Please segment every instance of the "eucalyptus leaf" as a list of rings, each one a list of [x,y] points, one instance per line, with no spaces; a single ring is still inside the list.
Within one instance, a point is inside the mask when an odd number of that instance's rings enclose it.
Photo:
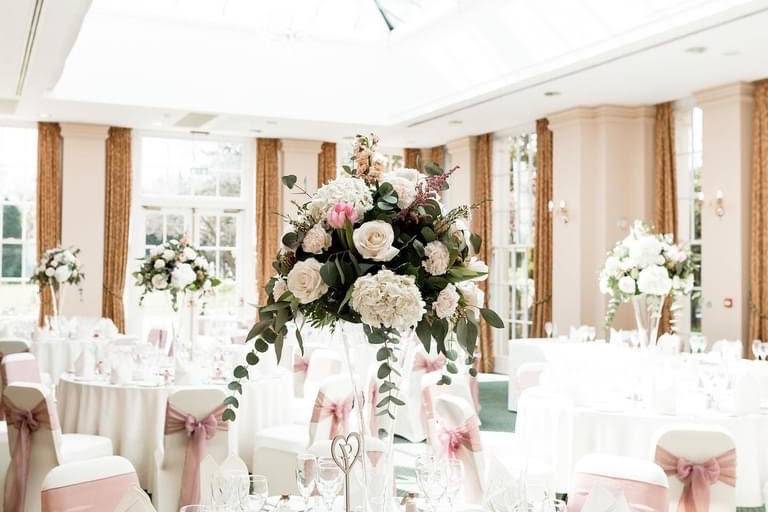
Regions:
[[[495,328],[499,329],[504,328],[504,323],[495,311],[487,308],[481,308],[480,312],[482,316],[489,325]]]
[[[295,185],[297,181],[297,176],[293,175],[286,175],[281,178],[282,183],[289,189],[292,189]]]

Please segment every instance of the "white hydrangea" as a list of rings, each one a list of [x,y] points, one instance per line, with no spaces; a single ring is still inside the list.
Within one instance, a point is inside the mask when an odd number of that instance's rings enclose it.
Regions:
[[[426,259],[422,261],[422,265],[429,274],[436,276],[445,274],[448,268],[450,256],[448,249],[441,241],[432,241],[427,244],[424,249]]]
[[[666,268],[658,265],[652,265],[641,270],[637,282],[639,291],[644,294],[661,296],[665,296],[672,290],[672,281]]]
[[[182,263],[175,266],[171,274],[171,285],[174,289],[181,290],[185,289],[197,279],[196,273],[188,263]]]
[[[373,327],[384,327],[405,330],[416,326],[426,312],[425,305],[419,289],[415,283],[415,278],[410,275],[399,275],[386,268],[373,275],[366,275],[359,278],[355,282],[350,303],[353,310],[360,314],[362,322]]]
[[[358,178],[346,176],[341,176],[330,182],[316,191],[310,204],[310,213],[315,220],[325,219],[328,210],[338,203],[345,203],[353,205],[360,219],[365,213],[373,208],[373,199],[371,191],[364,181]]]
[[[438,295],[437,299],[433,302],[432,307],[437,317],[443,319],[452,317],[455,313],[458,306],[459,299],[459,295],[454,284],[448,284]]]
[[[390,173],[385,173],[381,180],[382,182],[389,183],[397,194],[398,198],[397,206],[401,209],[404,209],[411,205],[416,198],[417,193],[415,183],[409,180],[408,178]]]

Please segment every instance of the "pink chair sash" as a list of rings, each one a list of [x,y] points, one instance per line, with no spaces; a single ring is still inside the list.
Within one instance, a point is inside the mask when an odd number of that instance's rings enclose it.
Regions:
[[[652,483],[587,473],[576,473],[573,478],[573,487],[568,494],[568,512],[580,512],[584,504],[594,488],[601,487],[613,492],[622,491],[631,510],[639,512],[648,512],[667,511],[667,503],[668,491],[666,487]]]
[[[330,400],[321,390],[317,395],[313,408],[311,419],[311,423],[317,424],[322,420],[330,417],[331,422],[329,438],[331,439],[337,435],[347,433],[348,429],[349,414],[352,408],[354,400],[352,394],[339,401]]]
[[[18,407],[7,397],[3,397],[2,401],[6,415],[6,421],[9,428],[13,428],[18,431],[12,451],[10,464],[12,473],[6,478],[5,485],[4,510],[8,512],[23,512],[25,508],[26,490],[29,473],[29,464],[31,453],[31,446],[32,434],[42,428],[53,430],[58,429],[57,417],[51,414],[47,400],[43,399],[30,410],[25,410]]]
[[[481,450],[481,446],[479,426],[479,421],[477,417],[473,415],[467,419],[464,423],[456,427],[448,429],[441,424],[438,428],[437,436],[442,452],[446,457],[451,459],[458,458],[463,450],[474,452]]]
[[[710,500],[710,487],[718,481],[733,487],[736,483],[736,453],[734,448],[716,457],[700,463],[694,463],[682,457],[677,457],[661,447],[657,445],[655,457],[656,463],[662,467],[667,475],[673,475],[683,483],[684,487],[678,503],[678,512],[705,512],[709,510]]]
[[[422,353],[419,352],[414,356],[413,371],[428,373],[441,370],[445,366],[446,362],[445,357],[441,354],[434,358],[431,358]]]
[[[207,451],[207,442],[215,436],[217,431],[228,431],[228,423],[222,420],[222,415],[227,406],[223,404],[212,411],[200,421],[192,415],[175,408],[171,403],[167,403],[165,423],[165,436],[182,432],[188,437],[186,448],[184,466],[182,474],[182,484],[180,496],[180,506],[200,503],[200,487],[199,466]]]
[[[48,489],[42,492],[41,496],[42,504],[42,512],[53,512],[73,510],[91,510],[108,511],[115,510],[122,500],[125,494],[135,486],[139,486],[139,482],[135,472],[112,476],[90,481],[81,482],[63,487]]]

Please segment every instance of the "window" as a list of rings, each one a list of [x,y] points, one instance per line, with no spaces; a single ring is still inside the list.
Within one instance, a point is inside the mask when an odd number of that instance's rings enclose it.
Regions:
[[[208,258],[213,274],[223,280],[213,296],[206,297],[203,307],[197,306],[196,330],[204,334],[221,334],[232,329],[240,318],[239,311],[247,300],[251,302],[254,290],[252,265],[244,264],[245,255],[253,252],[253,229],[246,229],[245,218],[251,218],[250,197],[253,162],[253,143],[246,140],[145,135],[140,137],[138,147],[140,166],[141,195],[139,201],[139,214],[134,239],[138,242],[132,251],[139,258],[147,254],[152,248],[169,240],[185,237]],[[143,332],[165,321],[170,317],[169,299],[163,294],[157,293],[146,296],[141,312]]]
[[[0,284],[0,315],[34,315],[37,302],[37,288],[28,282],[36,264],[36,210],[35,206],[37,163],[37,132],[35,128],[9,127],[0,127]]]
[[[701,108],[682,104],[677,107],[675,118],[675,149],[678,204],[678,226],[677,241],[690,244],[693,256],[701,261],[702,219],[702,193],[701,182],[703,143],[703,114]],[[700,332],[702,319],[701,282],[701,266],[694,276],[694,285],[692,297],[685,302],[677,328],[679,332]]]
[[[533,267],[536,161],[536,133],[524,133],[516,136],[499,137],[494,141],[493,198],[493,220],[492,265],[489,280],[491,299],[494,309],[500,313],[508,326],[508,330],[495,330],[495,349],[497,354],[507,354],[506,342],[510,340],[529,337],[532,323],[532,309],[534,298]]]

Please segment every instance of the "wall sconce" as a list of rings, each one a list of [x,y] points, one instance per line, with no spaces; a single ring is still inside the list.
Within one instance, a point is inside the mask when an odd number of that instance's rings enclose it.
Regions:
[[[556,208],[554,203],[551,199],[548,203],[548,209],[550,213],[553,213],[555,218],[560,217],[565,225],[569,222],[568,210],[564,200],[560,200]]]
[[[715,214],[719,217],[723,217],[725,212],[724,207],[724,196],[722,190],[717,190],[715,199],[713,203],[714,207]]]

